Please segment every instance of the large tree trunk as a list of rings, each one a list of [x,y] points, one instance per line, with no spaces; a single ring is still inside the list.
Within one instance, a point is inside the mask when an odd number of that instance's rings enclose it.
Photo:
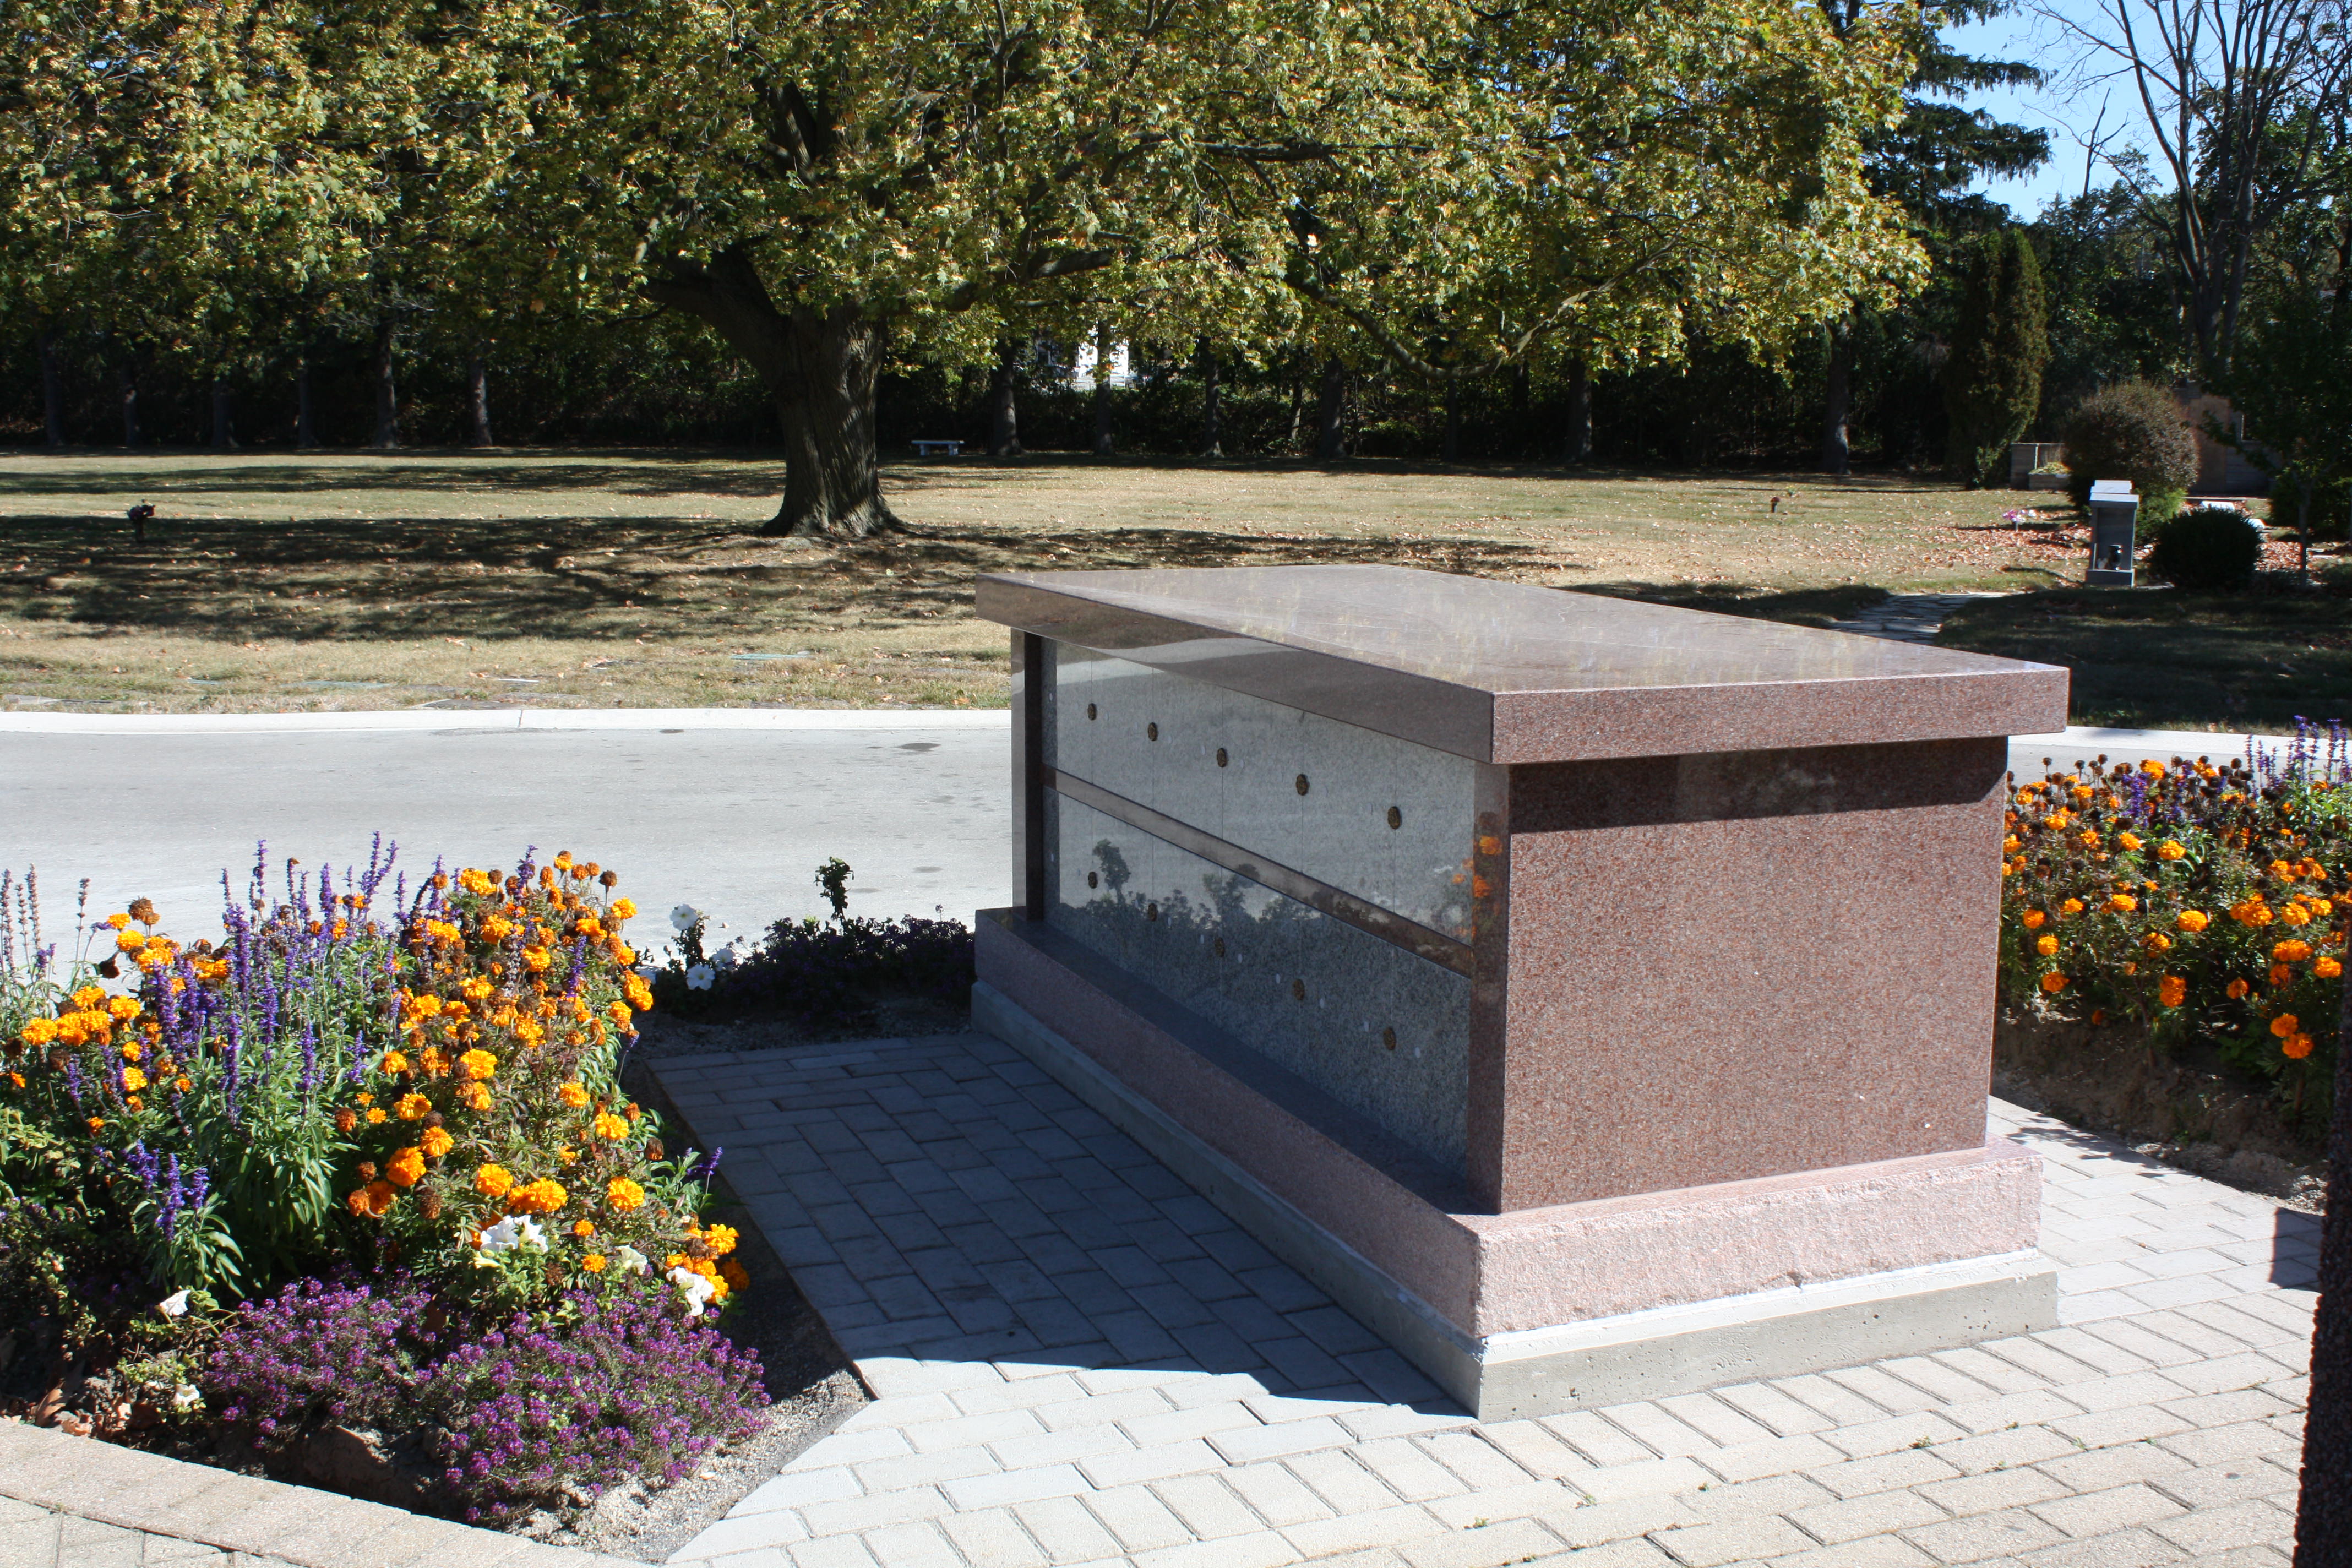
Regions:
[[[318,446],[313,416],[313,392],[310,348],[306,344],[297,365],[295,377],[296,408],[295,445],[298,449],[311,449]]]
[[[375,426],[373,445],[380,449],[394,449],[399,446],[398,420],[399,409],[396,386],[395,329],[388,318],[378,326],[373,361]]]
[[[991,387],[991,421],[987,454],[992,457],[1018,456],[1023,452],[1017,431],[1016,384],[1022,346],[1017,341],[1009,338],[1002,343]]]
[[[46,444],[51,448],[62,448],[66,444],[63,402],[63,375],[58,333],[44,327],[37,335],[37,348],[42,382]]]
[[[236,447],[233,426],[233,396],[226,379],[217,375],[212,380],[209,392],[211,422],[210,446],[216,450],[226,451]]]
[[[777,515],[763,528],[763,533],[863,537],[900,526],[880,496],[875,394],[884,347],[884,326],[851,305],[823,312],[779,310],[745,249],[722,251],[706,265],[683,258],[667,258],[646,292],[658,302],[688,312],[709,323],[759,373],[776,402],[784,439],[786,489]]]
[[[1217,358],[1203,339],[1199,347],[1199,358],[1202,366],[1204,395],[1201,457],[1208,458],[1222,458],[1220,365]]]
[[[1849,427],[1851,414],[1851,346],[1844,322],[1831,327],[1825,384],[1823,429],[1820,463],[1822,471],[1840,476],[1848,475],[1850,456]]]
[[[1590,458],[1591,452],[1591,385],[1589,363],[1580,357],[1570,363],[1561,462],[1568,467],[1580,466]]]
[[[2317,1284],[2319,1298],[2315,1317],[2294,1568],[2352,1568],[2352,1049],[2340,1044],[2334,1082],[2334,1100]],[[2352,987],[2347,988],[2338,1041],[2352,1043]]]
[[[1318,416],[1317,459],[1326,462],[1335,461],[1342,457],[1344,439],[1343,423],[1347,386],[1346,368],[1336,356],[1328,360],[1323,367]]]
[[[119,400],[123,435],[122,445],[127,449],[138,449],[142,444],[138,401],[138,386],[135,369],[128,355],[117,361],[116,371]]]
[[[467,369],[470,444],[479,448],[494,446],[489,418],[487,387],[487,367],[485,356],[478,351],[469,356]]]
[[[1114,447],[1110,380],[1114,346],[1108,326],[1097,328],[1095,340],[1096,358],[1094,373],[1092,451],[1097,457],[1114,456]]]

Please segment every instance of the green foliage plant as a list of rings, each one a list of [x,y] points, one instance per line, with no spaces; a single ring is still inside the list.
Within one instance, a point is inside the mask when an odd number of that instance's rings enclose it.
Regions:
[[[1966,258],[1966,280],[1950,356],[1941,373],[1942,391],[1950,420],[1949,465],[1954,476],[1970,489],[2005,480],[2010,445],[2022,435],[2040,406],[2042,373],[2050,359],[2045,300],[2037,257],[2024,230],[2011,226],[1982,238]]]
[[[2146,562],[2147,571],[2188,593],[2222,592],[2242,587],[2252,582],[2261,558],[2261,540],[2246,513],[2229,507],[2197,507],[2179,512],[2160,526]]]
[[[2069,477],[2068,492],[2077,509],[2087,510],[2092,484],[2102,479],[2128,479],[2140,499],[2139,520],[2143,528],[2161,522],[2175,511],[2199,472],[2196,439],[2184,419],[2179,401],[2168,389],[2145,380],[2128,380],[2091,393],[2066,416],[2062,432]]]

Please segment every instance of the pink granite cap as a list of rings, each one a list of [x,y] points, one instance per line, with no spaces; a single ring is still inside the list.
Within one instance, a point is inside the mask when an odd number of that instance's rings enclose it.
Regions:
[[[1963,738],[2052,731],[2065,726],[2068,672],[2060,668],[1634,601],[1390,566],[1299,566],[985,574],[977,584],[979,614],[1024,631],[1099,651],[1486,763],[1515,763]]]

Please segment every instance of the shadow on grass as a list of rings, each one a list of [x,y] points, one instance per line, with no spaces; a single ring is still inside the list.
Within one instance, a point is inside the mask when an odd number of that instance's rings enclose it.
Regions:
[[[2172,588],[2097,591],[2076,587],[2048,588],[1969,605],[1946,620],[1937,640],[1946,647],[2064,666],[2072,671],[2071,721],[2077,724],[2157,729],[2282,730],[2300,716],[2317,721],[2352,715],[2352,601],[2314,592],[2267,588],[2224,595],[2187,595]]]
[[[1741,584],[1672,584],[1614,583],[1577,585],[1580,590],[1645,602],[1824,628],[1880,603],[1891,595],[1885,587],[1857,584],[1796,590],[1779,590]]]

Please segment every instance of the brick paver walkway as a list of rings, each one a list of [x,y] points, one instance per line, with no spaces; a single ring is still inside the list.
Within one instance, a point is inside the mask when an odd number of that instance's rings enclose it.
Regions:
[[[1125,1562],[1154,1568],[1265,1568],[1314,1558],[1361,1568],[1488,1568],[1560,1558],[1584,1568],[1770,1563],[1777,1568],[2019,1563],[2075,1568],[2168,1563],[2284,1565],[2291,1532],[2317,1222],[1995,1102],[1996,1120],[2047,1155],[2043,1247],[2061,1266],[2064,1327],[1966,1349],[1540,1420],[1474,1423],[1395,1354],[1025,1058],[991,1038],[957,1037],[660,1062],[662,1079],[703,1142],[726,1144],[728,1174],[879,1397],[674,1558],[747,1568],[1024,1568]]]

